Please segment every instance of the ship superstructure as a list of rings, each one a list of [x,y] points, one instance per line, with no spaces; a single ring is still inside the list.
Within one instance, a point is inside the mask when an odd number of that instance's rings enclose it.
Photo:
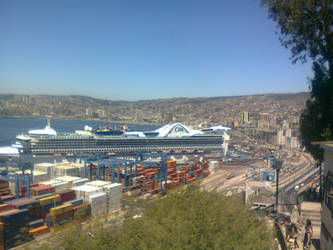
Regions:
[[[191,129],[180,123],[171,123],[153,131],[126,131],[119,129],[106,128],[95,130],[90,127],[86,126],[84,130],[78,130],[73,133],[60,133],[51,128],[49,121],[47,125],[44,129],[36,130],[31,130],[26,134],[17,136],[17,145],[22,145],[18,149],[21,154],[28,153],[35,155],[71,154],[90,153],[104,153],[108,154],[127,153],[142,151],[144,152],[151,151],[171,151],[188,150],[192,151],[201,150],[227,150],[230,128],[222,127],[213,127],[208,131]]]

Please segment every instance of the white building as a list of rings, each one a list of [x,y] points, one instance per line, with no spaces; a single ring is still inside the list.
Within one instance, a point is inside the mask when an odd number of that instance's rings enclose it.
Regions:
[[[277,135],[277,145],[280,145],[285,148],[292,149],[297,149],[301,148],[301,144],[298,137],[298,130],[296,129],[289,128],[289,126],[285,127],[284,125],[282,128],[278,130]]]

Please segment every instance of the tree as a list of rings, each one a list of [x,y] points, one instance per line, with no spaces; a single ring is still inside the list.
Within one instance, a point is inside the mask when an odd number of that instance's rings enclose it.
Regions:
[[[291,49],[292,54],[291,58],[293,63],[298,61],[305,62],[308,56],[313,60],[313,66],[314,76],[310,83],[311,97],[307,102],[300,120],[300,138],[303,145],[316,159],[323,160],[323,153],[318,145],[312,145],[311,142],[333,139],[333,35],[333,0],[262,0],[261,3],[268,7],[269,17],[278,23],[280,36],[280,41],[283,46]]]
[[[87,237],[87,234],[79,231],[72,230],[70,235],[66,235],[63,244],[63,248],[68,249],[158,249],[269,249],[272,244],[272,232],[267,228],[265,219],[254,216],[253,212],[244,207],[241,202],[237,197],[227,198],[219,194],[200,190],[196,184],[183,189],[181,188],[157,200],[146,203],[140,215],[134,216],[130,212],[126,217],[122,226],[117,231],[113,228],[99,230],[93,233],[93,237]]]
[[[328,76],[325,67],[315,62],[313,68],[315,75],[311,82],[312,89],[311,90],[311,98],[306,102],[306,107],[301,115],[300,124],[300,138],[302,143],[306,148],[316,159],[321,160],[323,159],[323,152],[319,145],[313,145],[312,142],[329,140],[333,139],[333,78]]]
[[[261,3],[268,7],[269,17],[278,23],[280,30],[280,40],[283,46],[291,49],[293,62],[300,60],[304,62],[307,56],[320,63],[328,63],[328,68],[332,71],[333,63],[333,0],[262,0]]]

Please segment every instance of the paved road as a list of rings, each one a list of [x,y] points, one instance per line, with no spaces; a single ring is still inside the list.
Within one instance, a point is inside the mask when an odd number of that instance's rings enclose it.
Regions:
[[[207,190],[210,191],[222,191],[226,190],[230,188],[234,188],[239,185],[243,185],[244,182],[245,184],[245,175],[247,172],[248,167],[247,166],[235,165],[226,165],[228,166],[223,166],[215,170],[216,171],[203,180],[201,185]],[[231,179],[227,179],[226,176],[228,174],[235,175]]]
[[[305,153],[298,153],[302,156],[296,161],[292,161],[291,159],[286,159],[280,171],[280,175],[279,190],[281,193],[281,195],[287,196],[289,200],[283,201],[285,203],[295,203],[295,198],[296,196],[294,190],[295,185],[300,185],[301,183],[305,183],[310,182],[318,171],[314,166],[314,160],[309,154]],[[245,183],[247,178],[245,176],[248,172],[248,165],[225,165],[218,168],[208,177],[203,180],[202,185],[206,190],[211,191],[226,192],[224,191],[239,189],[245,189]],[[259,166],[261,168],[257,170],[261,172],[266,169],[264,161],[261,161],[251,165]],[[226,174],[231,174],[235,176],[230,179],[226,179]]]
[[[284,206],[280,206],[282,212],[290,212],[296,203],[297,194],[301,193],[308,187],[310,182],[318,175],[319,169],[315,167],[315,163],[312,157],[308,154],[303,154],[301,158],[299,163],[292,166],[286,165],[285,170],[285,175],[281,176],[283,180],[281,186],[279,185],[280,194],[280,198],[279,203],[281,204],[285,204]],[[297,193],[294,189],[297,184],[300,188]]]

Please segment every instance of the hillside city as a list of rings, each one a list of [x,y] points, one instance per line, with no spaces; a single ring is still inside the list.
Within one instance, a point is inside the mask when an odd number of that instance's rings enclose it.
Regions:
[[[333,250],[333,1],[272,0],[244,1],[177,2],[165,1],[102,1],[97,2],[49,1],[1,1],[1,14],[0,71],[0,221],[0,249],[292,249]]]
[[[232,128],[233,142],[245,143],[256,142],[262,144],[266,143],[292,149],[300,149],[300,144],[298,138],[299,118],[306,101],[309,97],[309,93],[298,93],[296,94],[271,94],[225,97],[197,98],[180,98],[134,101],[118,101],[104,100],[83,96],[51,96],[45,95],[41,96],[23,95],[0,95],[0,117],[46,117],[63,119],[98,120],[109,122],[161,125],[174,121],[179,121],[196,128],[200,123],[203,127],[211,125],[221,124]]]

